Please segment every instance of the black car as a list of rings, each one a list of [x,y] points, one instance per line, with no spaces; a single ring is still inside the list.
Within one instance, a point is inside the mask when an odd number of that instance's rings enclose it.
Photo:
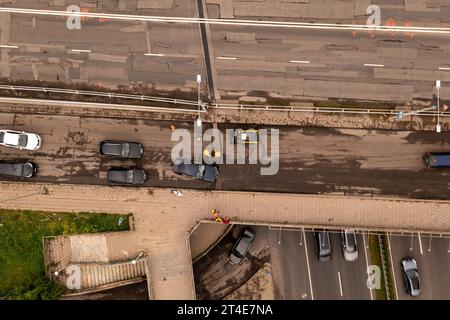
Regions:
[[[100,145],[100,153],[105,156],[109,157],[127,159],[139,159],[142,155],[144,151],[142,144],[131,142],[105,141],[102,141]]]
[[[232,264],[239,264],[245,256],[254,240],[255,236],[255,233],[250,229],[244,229],[244,230],[237,241],[233,247],[229,257],[229,262]]]
[[[29,178],[33,176],[34,176],[37,171],[37,168],[33,163],[29,162],[24,162],[22,163],[0,163],[0,175],[24,178]]]
[[[315,243],[316,253],[317,259],[321,262],[327,262],[331,260],[331,254],[332,252],[330,239],[329,232],[328,232],[324,230],[319,230],[321,231],[317,231],[314,233]]]
[[[213,182],[217,179],[218,175],[218,170],[216,166],[204,164],[190,164],[181,162],[181,163],[176,162],[173,166],[173,171],[178,174],[192,177],[196,179],[202,180],[204,181]]]
[[[140,185],[144,184],[147,178],[147,174],[146,174],[145,170],[136,168],[112,168],[108,170],[108,175],[107,177],[109,182],[116,184],[121,184]]]

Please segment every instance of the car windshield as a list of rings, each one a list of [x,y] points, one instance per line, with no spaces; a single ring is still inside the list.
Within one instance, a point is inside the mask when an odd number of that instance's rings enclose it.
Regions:
[[[203,178],[205,170],[205,165],[199,165],[198,167],[197,174],[197,178],[199,179]]]
[[[19,146],[24,147],[27,145],[28,139],[27,135],[23,134],[21,134],[19,135],[18,144]]]
[[[0,142],[3,142],[4,141],[4,137],[5,133],[4,132],[0,132]]]
[[[127,182],[132,183],[133,181],[134,173],[133,175],[133,170],[129,170],[128,172],[127,170]]]
[[[128,143],[124,143],[123,145],[122,143],[122,148],[121,152],[122,150],[121,156],[124,157],[128,157],[129,155],[130,147]]]

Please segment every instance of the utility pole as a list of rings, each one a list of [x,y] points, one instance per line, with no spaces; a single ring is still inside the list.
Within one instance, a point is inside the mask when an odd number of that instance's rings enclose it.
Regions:
[[[435,86],[437,90],[437,117],[436,132],[439,133],[441,132],[440,120],[439,115],[440,117],[440,80],[436,80]]]
[[[202,124],[200,116],[200,111],[202,106],[201,95],[201,75],[197,75],[197,80],[198,98],[198,117],[196,121],[196,125],[199,127],[201,127]]]

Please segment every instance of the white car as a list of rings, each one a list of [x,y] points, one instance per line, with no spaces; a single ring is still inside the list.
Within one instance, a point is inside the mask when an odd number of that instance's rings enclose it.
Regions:
[[[346,229],[341,232],[342,246],[344,257],[346,261],[352,262],[357,260],[358,256],[358,252],[356,235],[354,230],[352,230]]]
[[[22,149],[31,150],[38,150],[41,146],[41,138],[39,135],[32,133],[21,132],[10,130],[0,130],[0,145]]]

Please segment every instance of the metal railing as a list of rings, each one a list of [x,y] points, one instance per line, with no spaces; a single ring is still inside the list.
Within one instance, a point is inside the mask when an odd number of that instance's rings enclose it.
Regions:
[[[208,107],[213,109],[234,110],[264,111],[298,112],[327,113],[354,114],[368,114],[392,116],[397,117],[400,112],[405,113],[415,111],[411,109],[405,110],[382,109],[358,108],[327,107],[292,106],[268,105],[224,104],[223,103],[218,103],[214,104],[210,104]],[[437,115],[436,111],[428,110],[424,110],[413,114],[416,116],[435,116]],[[450,115],[441,111],[440,116],[448,117]]]
[[[139,101],[143,101],[156,102],[176,105],[179,106],[188,106],[198,108],[198,101],[160,97],[143,95],[128,94],[124,94],[111,92],[106,92],[92,91],[71,89],[57,88],[53,88],[25,86],[4,85],[0,85],[0,90],[6,90],[14,92],[28,91],[42,93],[54,93],[72,95],[92,97],[101,97],[113,99],[123,99]],[[206,112],[204,105],[202,105],[202,112]]]
[[[200,113],[206,113],[207,109],[228,110],[265,111],[292,112],[346,114],[368,114],[390,116],[398,117],[399,114],[409,115],[410,114],[416,116],[428,116],[435,117],[438,113],[434,110],[422,110],[416,111],[412,109],[406,109],[400,110],[373,108],[327,107],[296,106],[243,104],[211,103],[213,104],[202,103]],[[167,104],[176,106],[179,109],[165,108],[171,111],[181,111],[198,112],[198,101],[161,97],[132,94],[126,94],[111,92],[106,92],[82,90],[46,87],[19,86],[11,85],[0,85],[0,90],[5,90],[15,92],[28,91],[42,93],[52,93],[92,97],[100,97],[114,99],[122,99],[134,101],[146,101]],[[449,117],[450,113],[440,112],[440,117]],[[154,108],[154,106],[148,106],[148,108]],[[147,106],[143,105],[140,107],[144,108]],[[157,109],[164,109],[163,106]]]

